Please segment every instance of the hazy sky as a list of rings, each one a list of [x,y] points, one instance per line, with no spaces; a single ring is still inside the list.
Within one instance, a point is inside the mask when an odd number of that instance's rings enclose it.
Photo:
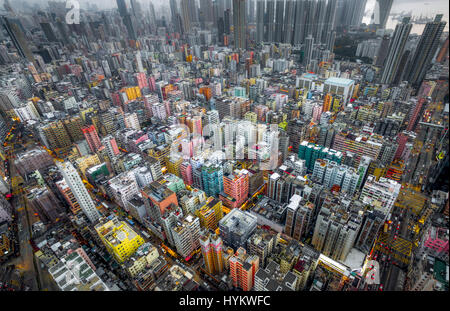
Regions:
[[[411,12],[413,16],[418,16],[421,14],[425,16],[432,16],[436,14],[444,14],[443,20],[449,22],[449,4],[448,0],[394,0],[391,11],[391,13]],[[101,9],[106,9],[117,8],[116,0],[78,0],[82,8],[87,6],[90,3],[95,3]],[[368,0],[365,11],[366,13],[362,22],[369,23],[376,0]],[[169,6],[169,0],[138,0],[145,8],[147,3],[152,2],[157,10],[161,6]],[[28,3],[38,3],[46,7],[48,0],[22,0]],[[387,24],[387,28],[394,28],[398,21],[389,20]],[[21,0],[10,0],[10,2],[14,8],[15,1],[20,2]],[[445,29],[448,32],[448,22]],[[414,27],[420,31],[421,27]],[[126,0],[128,4],[131,0]],[[3,0],[0,1],[3,5]],[[66,1],[64,0],[56,0],[59,1]]]

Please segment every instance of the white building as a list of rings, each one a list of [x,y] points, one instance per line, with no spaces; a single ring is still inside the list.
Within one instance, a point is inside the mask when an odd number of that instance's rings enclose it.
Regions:
[[[139,166],[134,169],[133,168],[133,173],[136,179],[137,183],[141,189],[153,182],[153,178],[151,172],[149,168],[145,166]]]
[[[122,207],[128,212],[128,201],[135,195],[139,194],[139,188],[133,171],[127,171],[129,172],[124,172],[120,174],[108,181],[109,186],[117,204],[118,204]]]
[[[61,163],[59,162],[56,163],[63,176],[64,179],[71,190],[77,201],[80,207],[91,222],[95,222],[99,219],[100,215],[92,199],[84,185],[78,173],[74,167],[69,161]]]
[[[324,93],[336,94],[337,95],[342,95],[344,99],[345,104],[347,104],[352,96],[355,84],[355,81],[350,79],[331,77],[326,80],[324,84]]]
[[[137,130],[141,130],[140,124],[136,113],[126,113],[124,116],[124,122],[126,127],[128,128],[132,128]]]
[[[185,258],[189,256],[192,252],[199,248],[200,226],[199,218],[190,214],[181,221],[182,222],[177,222],[177,224],[171,228],[172,232],[172,236],[178,253]]]
[[[108,287],[94,271],[91,267],[78,252],[73,252],[63,257],[57,264],[48,269],[55,282],[62,291],[111,291]]]
[[[385,215],[387,215],[391,212],[392,208],[401,188],[401,184],[400,184],[393,180],[381,177],[377,182],[375,176],[369,175],[367,179],[361,192],[360,199],[363,203],[368,204],[374,207],[374,209],[379,211]]]

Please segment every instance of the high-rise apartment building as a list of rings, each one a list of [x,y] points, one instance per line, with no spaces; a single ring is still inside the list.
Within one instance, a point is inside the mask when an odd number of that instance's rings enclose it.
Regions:
[[[402,57],[406,42],[410,33],[412,26],[410,22],[410,17],[405,17],[396,27],[390,42],[380,81],[380,83],[385,84],[391,84],[395,77]]]
[[[72,145],[70,137],[62,121],[58,120],[41,127],[41,130],[45,139],[44,144],[46,144],[49,149],[66,148]]]
[[[185,218],[178,222],[171,229],[173,238],[178,255],[179,254],[184,258],[188,258],[193,252],[199,248],[200,226],[199,218],[189,213]]]
[[[241,247],[245,247],[247,242],[249,238],[256,228],[257,224],[257,217],[253,215],[248,212],[237,209],[233,209],[224,217],[220,220],[219,225],[220,234],[225,244],[226,244],[234,249]]]
[[[249,291],[253,288],[254,284],[255,275],[259,268],[259,257],[255,255],[248,256],[245,249],[243,247],[239,247],[236,252],[234,256],[229,259],[230,275],[233,282],[233,287],[240,288],[244,291]]]
[[[233,208],[240,207],[248,197],[249,193],[249,172],[244,169],[231,174],[227,174],[223,177],[224,191],[220,194],[220,198],[224,204],[228,207]]]
[[[387,21],[390,14],[391,9],[393,2],[393,0],[376,0],[375,5],[374,12],[372,16],[372,24],[379,25],[379,27],[384,29],[386,26]]]
[[[94,223],[99,219],[100,215],[93,201],[83,183],[78,173],[74,167],[70,162],[56,162],[57,165],[64,179],[77,201],[81,209],[90,221]]]
[[[4,16],[3,16],[1,21],[5,30],[6,30],[12,41],[20,56],[27,59],[30,62],[35,63],[35,61],[32,53],[26,38],[21,28],[22,28],[19,20]]]
[[[296,194],[297,195],[293,195],[287,207],[286,223],[285,228],[285,233],[295,239],[300,241],[309,234],[313,224],[313,219],[315,212],[315,207],[314,203],[306,201]]]
[[[100,139],[94,126],[95,125],[91,125],[91,126],[84,127],[82,130],[84,136],[87,142],[92,153],[96,153],[98,150],[102,145]]]
[[[429,68],[432,60],[435,55],[440,42],[441,36],[444,28],[447,22],[442,21],[443,14],[437,14],[433,22],[428,22],[426,25],[411,61],[412,66],[410,67],[409,74],[406,79],[410,83],[415,87],[419,87],[423,80],[427,71]]]
[[[311,244],[313,245],[315,249],[336,260],[344,261],[353,246],[358,234],[361,223],[361,220],[359,216],[352,213],[341,211],[337,213],[336,202],[332,202],[331,205],[325,205],[325,201],[317,217]]]
[[[260,228],[255,230],[255,232],[251,235],[247,244],[248,253],[251,255],[255,255],[259,257],[259,262],[261,267],[265,267],[267,263],[267,259],[268,257],[276,246],[278,242],[278,238],[279,234],[274,234],[264,229]]]
[[[223,181],[223,170],[222,166],[218,164],[214,164],[209,161],[202,166],[201,171],[203,189],[208,196],[217,195],[224,190]]]
[[[305,164],[309,171],[313,171],[315,163],[317,159],[327,159],[331,161],[335,161],[335,162],[340,164],[343,158],[342,152],[332,149],[311,143],[306,142],[308,141],[303,141],[300,145],[298,151],[298,155],[300,159],[305,160]]]
[[[222,219],[223,215],[222,205],[222,201],[219,200],[213,197],[209,197],[206,201],[205,205],[195,211],[195,215],[200,219],[200,225],[203,229],[215,231],[217,228],[220,220]]]
[[[369,175],[361,191],[360,198],[359,198],[363,203],[373,205],[374,210],[380,212],[385,215],[388,215],[391,211],[395,201],[400,192],[401,184],[393,180],[382,177],[377,181],[374,175]]]
[[[233,16],[234,38],[234,45],[236,49],[246,49],[247,45],[247,37],[246,39],[247,34],[246,27],[247,29],[246,16],[246,0],[233,0]]]
[[[218,235],[205,232],[200,235],[199,240],[206,270],[211,274],[219,274],[223,272],[225,267],[224,263],[223,252],[223,244],[222,239]]]
[[[336,133],[333,144],[333,149],[343,152],[347,153],[353,153],[354,157],[353,161],[354,167],[358,166],[362,156],[366,156],[373,159],[377,159],[382,148],[382,141],[378,138],[374,136],[368,137],[369,136],[359,135],[357,136],[351,133],[345,132]]]

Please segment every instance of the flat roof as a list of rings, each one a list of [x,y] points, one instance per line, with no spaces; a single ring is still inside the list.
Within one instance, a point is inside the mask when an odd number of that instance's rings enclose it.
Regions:
[[[325,82],[325,83],[341,85],[346,86],[350,86],[348,85],[354,84],[354,80],[344,78],[330,77]]]

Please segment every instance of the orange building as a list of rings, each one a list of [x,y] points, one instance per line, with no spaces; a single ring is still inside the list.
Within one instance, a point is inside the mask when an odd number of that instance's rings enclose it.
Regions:
[[[70,206],[71,211],[73,214],[77,214],[81,209],[74,195],[64,179],[61,180],[55,183],[57,188]]]
[[[222,273],[224,269],[223,252],[223,243],[221,238],[216,234],[205,233],[200,236],[200,244],[205,266],[206,270],[211,274],[217,274]]]
[[[207,101],[209,101],[212,95],[212,92],[210,87],[202,87],[199,89],[199,93],[204,95]]]
[[[178,206],[177,198],[175,192],[170,189],[164,184],[157,181],[154,181],[148,186],[141,190],[141,193],[144,199],[150,200],[153,204],[158,207],[161,215],[163,214],[167,207],[168,207],[172,204]]]
[[[324,98],[323,111],[323,112],[328,111],[330,111],[332,103],[332,100],[333,98],[331,94],[327,93]]]

